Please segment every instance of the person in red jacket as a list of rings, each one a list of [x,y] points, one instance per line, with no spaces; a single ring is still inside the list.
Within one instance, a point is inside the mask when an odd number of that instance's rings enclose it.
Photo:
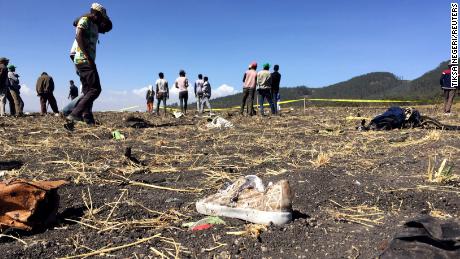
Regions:
[[[451,113],[451,105],[452,107],[454,97],[457,90],[457,88],[451,86],[451,67],[453,66],[451,62],[449,62],[449,69],[444,70],[440,79],[440,84],[442,89],[444,93],[444,111],[445,115],[450,115]]]

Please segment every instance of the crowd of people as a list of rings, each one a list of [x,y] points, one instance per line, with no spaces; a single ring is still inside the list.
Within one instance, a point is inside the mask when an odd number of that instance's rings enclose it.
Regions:
[[[264,115],[264,102],[267,101],[270,107],[271,114],[279,114],[279,107],[278,102],[280,99],[280,95],[279,91],[280,87],[281,75],[279,72],[279,65],[275,65],[272,72],[270,72],[270,64],[266,62],[263,66],[263,70],[257,72],[257,63],[253,62],[249,66],[248,70],[243,74],[243,97],[240,112],[243,116],[245,107],[247,107],[247,114],[251,116],[256,114],[254,107],[254,101],[256,93],[258,94],[259,114]],[[152,85],[149,85],[146,95],[147,107],[147,112],[159,115],[159,110],[160,104],[162,101],[164,106],[166,115],[166,101],[169,97],[169,92],[168,83],[164,78],[164,74],[159,72],[159,78],[156,82],[156,95]],[[212,89],[208,77],[198,73],[198,77],[194,84],[194,93],[196,100],[196,109],[199,114],[204,113],[206,107],[212,114],[212,108],[210,102]],[[187,114],[189,91],[190,84],[188,79],[184,70],[180,70],[179,76],[174,83],[174,87],[178,89],[180,111],[185,115]],[[155,97],[157,98],[157,105],[155,110],[153,109]],[[251,99],[248,101],[248,96]]]
[[[62,113],[70,123],[81,121],[93,126],[95,122],[92,110],[94,102],[101,93],[101,85],[95,61],[99,34],[109,32],[112,28],[112,23],[105,8],[97,3],[93,3],[89,12],[76,19],[73,24],[76,29],[76,35],[70,53],[70,57],[82,84],[81,93],[71,80],[68,98],[72,101],[62,109]],[[254,100],[257,92],[258,98],[259,114],[264,115],[264,102],[267,101],[272,115],[279,114],[280,87],[281,75],[279,71],[279,65],[275,65],[270,73],[270,63],[262,64],[262,70],[257,72],[258,63],[252,62],[243,76],[243,90],[240,114],[255,115]],[[16,116],[23,116],[24,103],[20,95],[20,85],[19,76],[16,72],[16,66],[10,65],[8,58],[0,58],[0,116],[4,116],[6,103],[9,103],[10,114]],[[150,113],[160,114],[160,105],[163,104],[165,115],[167,112],[166,103],[169,98],[169,85],[163,73],[159,73],[154,88],[151,84],[146,92],[147,110]],[[55,88],[53,78],[44,71],[38,79],[36,85],[36,92],[40,99],[40,114],[46,114],[48,104],[55,115],[59,115],[57,103],[53,93]],[[210,101],[211,97],[211,85],[208,77],[200,74],[194,84],[194,93],[196,100],[197,110],[200,114],[204,112],[205,105],[212,112]],[[189,91],[189,81],[184,70],[180,70],[179,75],[172,86],[177,89],[179,94],[179,104],[182,114],[187,114]],[[443,72],[440,82],[445,98],[444,113],[450,114],[454,96],[457,89],[450,85],[450,68]],[[155,97],[158,101],[154,110]]]
[[[256,90],[258,94],[259,114],[264,116],[264,102],[266,99],[270,107],[271,114],[279,114],[279,109],[278,102],[280,99],[279,89],[280,87],[281,75],[279,72],[279,65],[274,65],[274,71],[270,74],[270,64],[268,63],[263,64],[263,70],[257,72],[257,62],[252,62],[243,77],[243,97],[240,110],[240,114],[244,114],[245,106],[247,114],[251,116],[256,114],[254,107],[254,101]],[[249,103],[247,102],[248,96],[250,99]]]
[[[166,100],[169,99],[169,92],[168,81],[164,79],[164,75],[161,71],[159,74],[159,79],[155,83],[156,93],[152,85],[149,85],[146,95],[147,107],[147,112],[157,114],[155,115],[160,115],[159,109],[162,102],[164,109],[164,114],[167,114],[166,104]],[[196,100],[197,109],[198,113],[203,114],[205,105],[212,113],[212,109],[210,104],[211,92],[211,87],[208,77],[201,74],[199,74],[197,79],[194,84],[194,93]],[[187,114],[188,102],[188,93],[189,83],[184,70],[180,70],[179,76],[174,83],[174,87],[178,89],[179,95],[180,110],[184,115]],[[155,97],[157,99],[157,103],[155,111],[153,109]]]

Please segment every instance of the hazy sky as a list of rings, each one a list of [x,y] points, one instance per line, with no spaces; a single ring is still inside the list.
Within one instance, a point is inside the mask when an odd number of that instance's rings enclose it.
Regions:
[[[367,1],[245,0],[154,0],[137,1],[101,0],[114,24],[113,31],[100,36],[96,60],[101,78],[103,90],[101,97],[95,102],[95,108],[107,110],[139,105],[144,109],[143,89],[149,84],[153,84],[159,71],[164,72],[170,83],[174,81],[180,69],[185,69],[192,83],[199,72],[209,76],[215,95],[223,95],[240,91],[242,75],[250,61],[277,63],[283,76],[282,86],[306,85],[316,87],[328,85],[365,73],[377,71],[388,71],[407,79],[413,79],[438,65],[441,61],[449,59],[450,37],[449,23],[450,17],[450,1],[439,0],[435,1]],[[34,90],[36,79],[44,70],[54,77],[59,106],[64,105],[70,79],[80,83],[68,54],[75,35],[73,20],[88,11],[93,1],[33,0],[0,0],[0,21],[2,25],[0,41],[0,56],[9,57],[12,64],[17,65],[23,89],[26,110],[38,110],[39,105]]]

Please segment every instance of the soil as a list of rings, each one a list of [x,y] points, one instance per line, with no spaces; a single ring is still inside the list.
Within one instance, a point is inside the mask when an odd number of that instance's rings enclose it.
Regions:
[[[64,118],[49,116],[30,116],[19,118],[0,118],[0,161],[21,161],[22,167],[1,172],[0,179],[21,178],[40,180],[65,179],[70,183],[59,189],[60,198],[59,221],[48,228],[29,233],[9,229],[2,234],[19,238],[1,237],[0,244],[3,258],[51,258],[82,255],[104,248],[120,248],[102,255],[118,258],[172,257],[199,258],[225,257],[262,258],[376,258],[405,222],[422,214],[430,214],[440,218],[459,217],[460,189],[457,179],[435,184],[427,180],[429,165],[437,170],[444,158],[453,166],[452,173],[458,175],[460,148],[460,133],[422,129],[408,129],[383,132],[359,132],[354,128],[361,122],[357,115],[370,118],[384,111],[386,107],[311,107],[304,113],[296,109],[283,109],[282,116],[264,117],[248,117],[223,111],[222,116],[234,124],[235,128],[210,130],[205,127],[208,119],[190,114],[183,118],[159,117],[143,113],[115,112],[95,113],[99,124],[94,128],[78,124],[72,133],[63,128]],[[191,231],[181,225],[206,217],[196,212],[194,204],[198,199],[214,193],[240,175],[258,174],[266,183],[288,178],[294,194],[293,207],[296,220],[283,226],[269,226],[257,236],[227,234],[245,229],[249,223],[236,219],[222,218],[227,224],[200,231]],[[443,117],[440,110],[432,106],[416,107],[424,114],[454,125],[460,122],[458,115]],[[149,122],[148,128],[130,128],[125,121],[131,115]],[[111,133],[117,129],[125,136],[126,140],[114,140]],[[130,146],[132,151],[129,159],[124,154]],[[348,216],[360,214],[358,220]],[[145,241],[158,234],[162,235]]]

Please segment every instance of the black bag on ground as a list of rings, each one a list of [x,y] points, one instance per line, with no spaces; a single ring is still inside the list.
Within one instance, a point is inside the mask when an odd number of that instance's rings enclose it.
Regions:
[[[397,128],[402,128],[404,124],[405,118],[405,110],[400,107],[392,107],[388,109],[388,110],[372,119],[369,125],[371,129],[380,130],[389,130]]]
[[[384,252],[380,255],[379,259],[399,259],[432,258],[446,259],[449,258],[460,258],[460,223],[453,221],[444,221],[428,216],[423,216],[419,218],[405,223],[404,228],[400,233],[396,234],[394,238]]]

